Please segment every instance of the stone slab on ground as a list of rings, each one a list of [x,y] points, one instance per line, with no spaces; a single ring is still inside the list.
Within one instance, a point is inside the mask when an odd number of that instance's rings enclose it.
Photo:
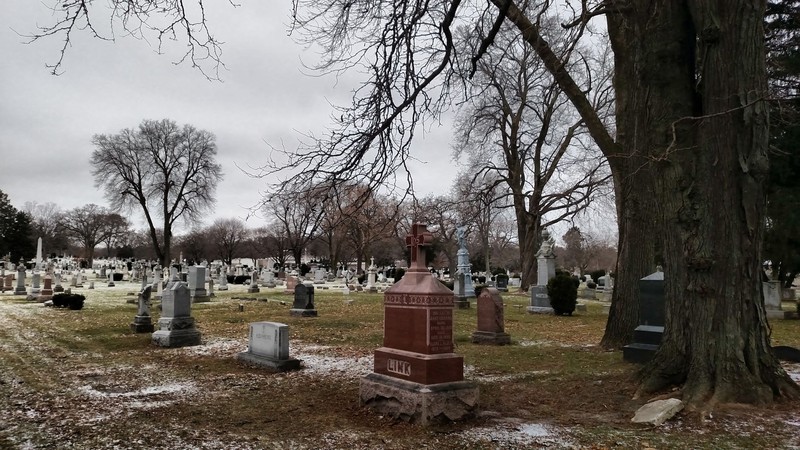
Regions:
[[[641,423],[659,426],[683,409],[684,404],[681,400],[673,398],[674,399],[659,400],[648,403],[638,409],[631,421],[634,423]]]

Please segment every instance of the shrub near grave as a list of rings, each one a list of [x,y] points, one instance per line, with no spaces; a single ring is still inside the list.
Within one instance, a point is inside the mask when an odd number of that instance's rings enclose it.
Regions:
[[[68,308],[72,310],[79,310],[83,308],[85,299],[85,295],[78,294],[58,293],[52,297],[53,306],[61,308]]]
[[[550,299],[551,305],[556,315],[571,315],[574,311],[576,307],[577,296],[578,280],[574,278],[567,272],[558,271],[556,275],[548,281],[547,288],[547,292]]]

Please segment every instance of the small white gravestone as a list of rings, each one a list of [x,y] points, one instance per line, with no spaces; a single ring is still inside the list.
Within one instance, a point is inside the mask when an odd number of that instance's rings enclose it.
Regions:
[[[248,351],[237,354],[237,360],[273,371],[285,371],[300,369],[300,360],[289,357],[289,348],[288,325],[274,322],[255,322],[250,324],[250,330]]]

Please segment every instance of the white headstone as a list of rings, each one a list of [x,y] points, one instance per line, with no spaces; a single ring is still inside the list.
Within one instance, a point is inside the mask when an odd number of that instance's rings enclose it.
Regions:
[[[256,322],[250,324],[249,351],[255,355],[267,357],[275,359],[287,359],[289,355],[288,325],[274,322]]]

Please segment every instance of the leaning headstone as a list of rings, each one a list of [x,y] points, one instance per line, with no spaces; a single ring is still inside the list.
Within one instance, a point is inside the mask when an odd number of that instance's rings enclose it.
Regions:
[[[290,311],[290,315],[294,316],[309,317],[316,317],[318,314],[314,304],[314,286],[301,283],[295,286],[294,297],[294,302]]]
[[[660,345],[664,330],[665,318],[665,305],[664,272],[658,271],[639,280],[639,324],[634,331],[633,342],[623,347],[623,360],[628,362],[643,363],[651,359]]]
[[[547,290],[548,281],[555,276],[555,259],[554,246],[555,242],[548,231],[545,227],[542,232],[542,244],[536,255],[538,264],[537,281],[536,285],[530,287],[530,306],[526,309],[530,313],[540,313],[549,314],[553,313],[553,309],[550,303],[550,299]]]
[[[511,343],[510,335],[504,332],[504,309],[503,300],[497,288],[485,287],[481,292],[477,300],[477,331],[473,332],[471,339],[473,343],[495,345],[503,345]]]
[[[405,238],[411,252],[411,266],[400,281],[384,292],[384,345],[374,352],[374,372],[360,379],[360,403],[383,415],[425,425],[437,422],[462,419],[472,415],[477,405],[479,391],[477,384],[463,380],[463,358],[453,352],[453,292],[432,276],[425,266],[423,246],[431,245],[433,237],[422,224],[412,224],[412,233]]]
[[[135,333],[145,333],[154,331],[154,326],[151,319],[150,312],[150,299],[152,292],[152,285],[146,285],[138,295],[138,310],[133,322],[130,325],[131,330]]]
[[[191,300],[186,283],[179,281],[173,281],[163,293],[162,298],[162,315],[158,322],[160,329],[152,334],[152,342],[156,345],[163,347],[180,347],[197,345],[201,344],[201,334],[195,327],[195,321],[191,314]]]
[[[275,371],[286,371],[299,369],[301,361],[289,356],[289,346],[288,325],[274,322],[256,322],[250,324],[250,329],[248,351],[237,354],[237,360]]]

